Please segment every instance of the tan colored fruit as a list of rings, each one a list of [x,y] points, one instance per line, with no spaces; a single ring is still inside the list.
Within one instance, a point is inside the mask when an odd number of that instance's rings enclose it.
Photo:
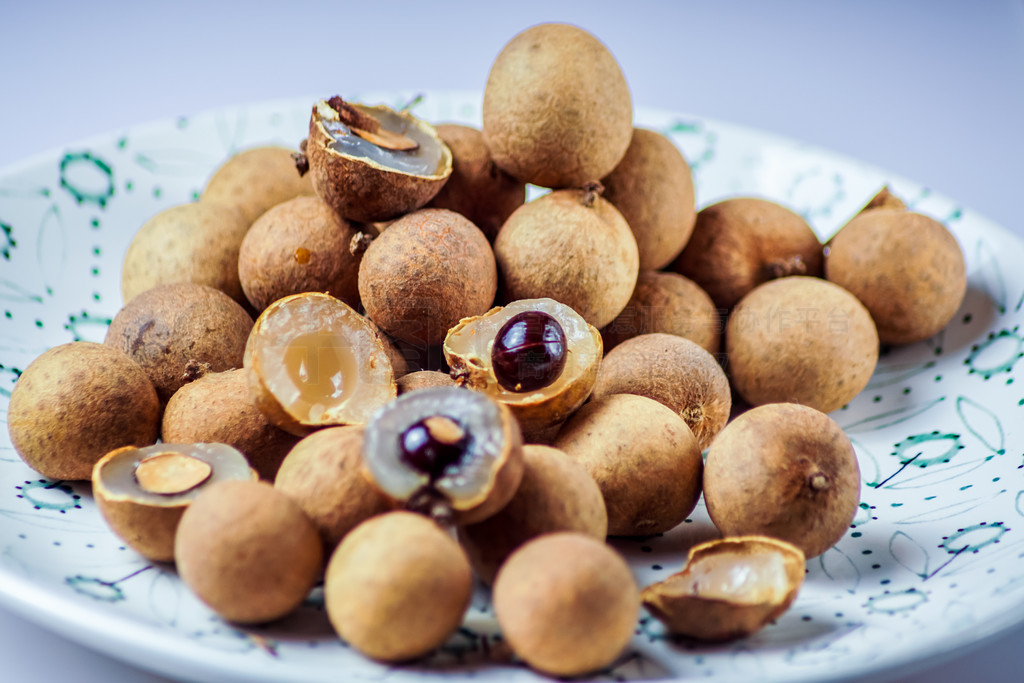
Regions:
[[[364,520],[393,508],[392,502],[377,489],[364,474],[363,451],[363,429],[360,425],[324,428],[303,438],[286,456],[274,481],[274,486],[294,500],[316,525],[324,542],[325,556],[329,555],[347,533]]]
[[[363,455],[369,475],[379,490],[409,509],[429,515],[442,523],[471,524],[485,519],[505,506],[515,493],[523,474],[522,436],[519,426],[509,409],[480,393],[456,387],[436,387],[404,394],[377,411],[366,425]]]
[[[482,115],[484,138],[497,165],[523,182],[553,188],[576,187],[607,176],[624,156],[632,135],[632,104],[627,82],[615,58],[601,42],[582,29],[567,24],[547,23],[531,27],[512,38],[502,49],[492,66],[485,86]]]
[[[323,566],[322,544],[315,526],[295,503],[268,483],[259,481],[223,481],[208,486],[194,499],[182,516],[175,539],[175,561],[180,578],[202,601],[225,620],[243,624],[268,622],[283,617],[299,606],[321,574]]]
[[[728,421],[733,406],[729,381],[724,371],[713,356],[694,342],[680,336],[656,333],[637,336],[624,342],[608,353],[602,362],[592,396],[594,400],[613,394],[635,394],[654,399],[672,409],[687,423],[702,450],[707,447]]]
[[[312,291],[325,292],[358,309],[359,303],[357,280],[361,252],[350,248],[353,240],[364,234],[359,227],[341,218],[320,198],[303,196],[275,205],[255,221],[242,242],[239,254],[239,277],[245,295],[256,311],[261,311],[274,301],[288,295]]]
[[[396,112],[385,106],[370,106],[344,102],[339,96],[317,102],[313,107],[305,153],[315,192],[343,218],[360,222],[386,221],[424,206],[441,188],[452,173],[452,153],[430,125],[406,112]]]
[[[521,483],[512,499],[498,512],[480,523],[459,527],[459,538],[479,578],[487,584],[492,584],[499,568],[511,553],[526,542],[543,534],[559,531],[578,531],[603,541],[607,532],[607,514],[600,489],[587,471],[564,453],[549,446],[532,444],[524,446],[524,471]]]
[[[591,325],[600,328],[612,321],[627,305],[636,283],[639,267],[636,240],[622,216],[612,205],[593,190],[559,190],[539,197],[517,209],[505,223],[494,244],[494,252],[502,278],[502,300],[509,301],[524,299],[551,298],[573,308]]]
[[[422,209],[398,219],[370,244],[363,257],[358,276],[359,293],[368,317],[385,332],[403,341],[435,346],[443,341],[448,330],[462,318],[482,314],[492,306],[497,288],[497,273],[493,251],[484,234],[463,216],[445,209]]]
[[[858,214],[830,240],[826,251],[825,272],[828,279],[852,293],[866,306],[876,324],[880,341],[889,344],[908,344],[927,339],[942,330],[956,313],[966,293],[967,283],[964,256],[955,236],[941,223],[925,215],[894,208],[879,208]]]
[[[592,672],[608,665],[621,655],[631,641],[639,611],[639,593],[629,567],[621,556],[602,541],[578,532],[556,532],[533,539],[514,552],[500,569],[494,583],[493,600],[496,617],[506,640],[515,654],[536,670],[559,677],[575,676]]]
[[[526,299],[492,309],[483,315],[464,319],[449,331],[444,344],[444,352],[453,377],[462,385],[481,392],[507,405],[516,417],[528,439],[564,421],[588,398],[595,383],[602,354],[601,338],[597,330],[569,307],[550,299]],[[558,322],[566,337],[566,362],[559,375],[548,385],[532,391],[514,391],[503,387],[496,378],[493,356],[496,335],[509,320],[518,315],[535,310],[550,315]]]
[[[837,543],[849,528],[860,501],[860,476],[857,458],[850,440],[830,417],[810,407],[787,403],[777,403],[754,408],[734,419],[718,436],[708,452],[704,476],[704,495],[709,516],[724,536],[761,535],[782,539],[799,547],[808,558],[816,557]]]
[[[453,158],[453,173],[440,191],[429,203],[428,207],[450,209],[465,216],[485,233],[489,241],[493,241],[502,225],[511,213],[525,202],[525,184],[516,180],[502,170],[494,163],[480,130],[469,126],[456,124],[439,124],[436,129],[441,138],[450,148]]]
[[[693,511],[701,492],[702,459],[699,445],[688,426],[674,411],[650,398],[627,394],[614,394],[587,403],[563,426],[553,444],[585,468],[595,480],[601,490],[608,512],[608,535],[627,536],[651,535],[667,531],[683,521]]]
[[[369,519],[347,535],[332,556],[327,568],[324,591],[327,614],[338,635],[364,655],[383,662],[400,662],[423,656],[444,643],[458,628],[469,605],[473,584],[472,569],[463,551],[451,536],[426,517],[405,511],[395,511]]]
[[[153,561],[168,562],[174,560],[174,538],[182,514],[202,489],[216,482],[227,480],[251,480],[257,477],[241,452],[226,444],[214,443],[162,443],[144,447],[127,446],[113,450],[97,462],[92,473],[93,495],[98,509],[112,531],[136,552]]]
[[[128,302],[147,290],[160,285],[186,282],[209,286],[222,291],[240,304],[246,301],[239,279],[238,270],[239,249],[250,224],[237,210],[217,203],[196,202],[169,207],[151,218],[134,234],[125,255],[121,272],[121,290],[123,301]]]
[[[166,403],[180,387],[207,372],[218,372],[241,367],[247,338],[253,325],[252,318],[238,303],[219,290],[191,282],[157,286],[144,292],[127,303],[114,317],[105,337],[104,343],[125,353],[142,366],[151,379],[162,403]]]
[[[639,250],[640,269],[659,269],[669,265],[681,252],[693,231],[697,214],[691,169],[680,151],[670,139],[658,132],[642,128],[635,128],[625,156],[610,174],[601,181],[605,189],[603,196],[620,211],[636,237]]]
[[[684,250],[670,268],[691,279],[706,291],[719,308],[730,309],[746,294],[759,284],[772,279],[794,275],[822,276],[822,246],[814,232],[804,219],[786,207],[761,198],[739,197],[724,200],[703,208],[698,214],[693,232]]]
[[[789,277],[764,283],[745,297],[733,311],[726,329],[726,352],[729,374],[733,387],[751,405],[780,402],[801,403],[825,412],[836,410],[851,400],[868,384],[878,359],[878,335],[868,310],[849,292],[825,280],[807,277]]]
[[[288,296],[271,304],[257,319],[245,350],[244,366],[248,371],[250,397],[273,424],[294,434],[302,436],[319,427],[346,424],[364,424],[377,408],[385,404],[397,395],[392,367],[379,333],[366,320],[345,303],[326,294],[312,292]]]
[[[250,395],[247,373],[242,367],[222,372],[211,372],[183,386],[172,395],[164,410],[161,431],[162,441],[170,443],[222,443],[230,445],[242,452],[249,463],[262,479],[272,482],[283,459],[300,438],[273,425],[254,403]]]
[[[455,382],[448,373],[438,371],[422,370],[406,374],[397,380],[397,387],[399,395],[420,389],[447,386],[456,386]]]
[[[44,476],[59,480],[90,480],[94,464],[109,451],[126,445],[146,446],[155,442],[159,434],[161,408],[154,387],[143,369],[123,352],[100,344],[82,341],[67,343],[51,348],[32,361],[19,377],[11,393],[6,419],[12,446],[27,465]]]
[[[725,323],[710,296],[693,281],[677,273],[648,270],[640,270],[635,290],[625,308],[614,320],[601,330],[606,351],[610,350],[623,341],[638,335],[652,333],[664,333],[678,335],[694,341],[711,354],[718,354],[721,344],[721,334]]]
[[[710,541],[693,547],[683,570],[662,581],[646,587],[641,594],[643,604],[670,632],[704,640],[721,641],[745,637],[761,629],[787,611],[795,599],[804,579],[806,562],[803,552],[792,544],[772,538],[756,536],[744,536]]]
[[[293,155],[295,150],[279,146],[263,146],[242,150],[233,155],[218,167],[208,180],[200,198],[200,202],[222,204],[232,207],[242,214],[247,225],[251,225],[261,215],[271,207],[299,196],[309,196],[314,194],[311,178],[298,173]]]

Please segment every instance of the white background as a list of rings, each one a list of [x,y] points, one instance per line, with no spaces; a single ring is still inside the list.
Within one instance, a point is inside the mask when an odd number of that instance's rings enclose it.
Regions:
[[[493,58],[511,36],[535,22],[568,21],[590,30],[614,51],[629,81],[635,104],[675,110],[740,123],[806,141],[881,166],[952,197],[1024,237],[1024,0],[815,2],[809,1],[567,2],[374,2],[256,1],[244,4],[188,0],[173,2],[63,2],[0,0],[0,166],[152,119],[190,114],[213,107],[281,97],[317,97],[378,89],[482,89]],[[0,609],[0,678],[6,681],[166,681],[93,653]],[[901,680],[916,683],[973,680],[1019,680],[1024,669],[1023,628],[970,653]]]

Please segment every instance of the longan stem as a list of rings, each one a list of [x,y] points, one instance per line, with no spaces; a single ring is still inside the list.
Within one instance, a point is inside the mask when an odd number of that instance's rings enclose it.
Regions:
[[[454,525],[454,512],[449,500],[445,496],[430,485],[425,485],[413,494],[406,503],[405,508],[409,511],[429,517],[442,528],[451,529]]]

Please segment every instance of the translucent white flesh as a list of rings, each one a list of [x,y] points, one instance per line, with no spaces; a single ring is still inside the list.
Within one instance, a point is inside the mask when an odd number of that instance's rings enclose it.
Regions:
[[[687,583],[692,594],[700,597],[737,603],[754,604],[779,602],[786,596],[789,586],[784,559],[780,553],[766,552],[754,554],[744,554],[732,552],[723,552],[706,556],[690,566],[687,571]]]
[[[441,148],[434,139],[414,125],[410,125],[408,120],[392,112],[360,107],[360,110],[370,114],[380,122],[383,129],[404,135],[418,143],[418,148],[407,151],[385,149],[356,135],[343,123],[339,120],[333,109],[324,104],[319,109],[324,127],[331,135],[334,140],[330,145],[331,148],[347,156],[370,160],[378,165],[412,175],[431,176],[439,173],[443,156]]]

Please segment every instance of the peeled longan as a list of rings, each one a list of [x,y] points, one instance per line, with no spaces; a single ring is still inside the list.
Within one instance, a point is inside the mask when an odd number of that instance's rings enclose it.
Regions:
[[[776,278],[794,275],[818,276],[822,274],[822,246],[814,232],[803,218],[788,208],[765,199],[750,197],[728,198],[704,208],[698,213],[692,235],[679,257],[671,264],[671,269],[691,279],[706,291],[718,307],[729,310],[746,294],[759,284]]]
[[[528,542],[513,553],[501,568],[494,582],[493,601],[496,617],[506,640],[515,654],[536,670],[559,677],[580,675],[602,668],[618,658],[631,641],[639,611],[639,592],[628,565],[618,553],[602,541],[578,532],[563,531],[543,535]]]
[[[359,269],[358,289],[367,317],[386,333],[406,342],[435,345],[443,341],[448,330],[462,318],[482,314],[492,306],[497,287],[497,271],[491,246],[482,232],[465,217],[447,209],[422,209],[406,215],[392,223],[367,248]]]
[[[648,333],[664,333],[677,335],[692,340],[712,354],[717,354],[720,348],[723,321],[710,296],[693,281],[677,273],[648,270],[641,270],[631,298],[619,316],[601,330],[605,348],[609,350],[629,338]]]
[[[215,203],[230,206],[240,213],[248,226],[271,207],[298,196],[314,194],[311,176],[299,174],[292,154],[294,150],[278,146],[262,146],[243,150],[231,156],[211,175],[200,197],[202,204]]]
[[[701,449],[706,448],[725,425],[730,415],[732,403],[729,381],[724,371],[713,356],[694,342],[679,336],[655,333],[637,336],[624,342],[606,354],[599,369],[591,399],[597,399],[613,394],[636,394],[656,400],[675,411],[689,426]]]
[[[649,535],[668,531],[683,521],[695,507],[701,491],[702,458],[697,440],[683,419],[671,409],[650,398],[628,394],[614,394],[590,401],[565,423],[552,444],[588,470],[601,490],[608,512],[608,535],[636,536]]]
[[[965,296],[967,281],[963,254],[956,239],[945,226],[928,216],[895,208],[877,208],[858,214],[830,240],[826,251],[825,270],[827,279],[853,293],[867,308],[876,324],[880,341],[889,344],[907,344],[923,340],[939,332],[954,316]]]
[[[523,182],[551,188],[578,187],[609,175],[625,154],[632,135],[632,102],[625,77],[611,52],[590,33],[569,24],[547,23],[531,27],[512,38],[501,50],[490,70],[484,92],[482,115],[483,134],[496,164]]]
[[[734,388],[750,405],[787,402],[804,404],[825,412],[836,410],[854,398],[868,383],[878,361],[878,334],[868,310],[848,291],[826,280],[808,277],[788,277],[764,283],[748,294],[734,309],[726,328],[726,351],[729,375]]]
[[[605,189],[603,196],[621,212],[635,235],[639,249],[640,269],[658,269],[669,265],[679,254],[688,241],[693,230],[697,214],[691,169],[680,151],[669,138],[653,130],[636,127],[625,156],[610,174],[601,181]]]
[[[851,524],[860,500],[860,472],[855,452],[849,439],[835,421],[823,413],[810,407],[787,403],[777,403],[753,408],[736,418],[721,432],[709,450],[704,475],[704,495],[709,516],[724,536],[753,534],[773,537],[795,544],[809,558],[819,555],[839,541]]]
[[[592,190],[566,190],[551,192],[523,205],[509,217],[494,243],[494,252],[502,278],[502,299],[507,300],[550,298],[571,307],[591,325],[600,328],[612,321],[626,307],[635,286],[639,270],[637,243],[625,220],[615,207]]]
[[[362,234],[359,227],[340,217],[320,198],[304,196],[288,200],[269,209],[254,222],[242,242],[239,254],[239,279],[245,295],[256,311],[261,311],[274,301],[289,295],[310,291],[325,292],[358,309],[359,302],[357,281],[361,252],[350,249],[353,239]]]
[[[435,127],[438,134],[452,152],[452,174],[438,193],[429,203],[427,207],[451,209],[465,216],[484,232],[490,241],[494,239],[502,225],[511,213],[525,202],[526,192],[524,183],[513,178],[495,164],[488,149],[481,131],[470,126],[455,124],[440,124]]]
[[[145,371],[122,351],[100,344],[82,341],[56,346],[43,353],[30,363],[18,379],[11,393],[7,416],[8,430],[13,447],[26,464],[44,476],[55,479],[90,480],[94,464],[108,452],[123,446],[146,446],[155,442],[159,434],[161,408],[154,388]]]

